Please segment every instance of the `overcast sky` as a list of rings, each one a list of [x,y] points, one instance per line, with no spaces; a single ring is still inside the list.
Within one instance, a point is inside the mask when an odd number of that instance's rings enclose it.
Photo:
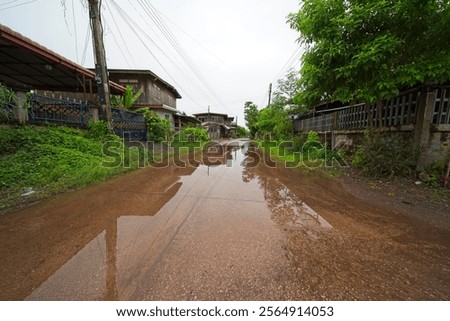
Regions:
[[[274,83],[285,74],[288,68],[299,66],[299,46],[296,41],[299,35],[286,24],[286,15],[299,9],[299,0],[114,0],[103,0],[103,22],[105,30],[105,43],[108,68],[149,69],[174,86],[184,98],[177,101],[178,109],[189,114],[207,111],[209,104],[212,112],[226,113],[232,116],[238,116],[240,125],[244,125],[243,108],[245,101],[252,101],[261,108],[267,104],[269,83]],[[93,67],[93,53],[90,33],[86,0],[0,0],[0,22],[25,36],[86,67]],[[156,21],[163,30],[159,29]]]

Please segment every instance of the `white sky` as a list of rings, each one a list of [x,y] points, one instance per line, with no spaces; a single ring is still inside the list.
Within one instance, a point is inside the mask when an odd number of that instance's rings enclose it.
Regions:
[[[103,0],[103,22],[105,30],[105,43],[108,68],[149,69],[174,86],[183,97],[176,102],[178,109],[189,114],[207,111],[209,104],[212,112],[226,113],[232,116],[238,116],[238,123],[244,126],[243,109],[245,101],[252,101],[262,108],[267,104],[269,83],[274,83],[286,73],[288,67],[299,67],[297,35],[286,22],[286,15],[299,9],[299,0],[114,0],[131,19],[126,19],[116,10],[112,0]],[[86,41],[88,22],[87,0],[0,0],[0,23],[62,55],[86,67],[93,67],[92,39]],[[140,4],[150,3],[157,9],[161,18],[191,62],[191,68],[176,51]],[[125,20],[139,26],[142,31],[137,30],[145,45],[138,39]]]

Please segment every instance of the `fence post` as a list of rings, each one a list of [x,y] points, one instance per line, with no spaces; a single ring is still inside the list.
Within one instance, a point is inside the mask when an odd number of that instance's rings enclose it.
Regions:
[[[92,120],[95,122],[99,121],[99,110],[98,106],[95,106],[91,105],[90,108],[92,116]]]
[[[434,109],[436,97],[436,92],[428,92],[420,95],[420,96],[417,108],[416,120],[414,136],[414,146],[416,150],[422,150],[422,152],[419,157],[416,167],[417,169],[421,169],[429,165],[427,162],[427,153],[424,149],[428,144],[430,136],[430,127],[432,120]]]
[[[27,98],[26,93],[24,92],[16,92],[16,102],[17,106],[16,113],[15,117],[19,124],[23,125],[27,123],[28,119],[28,109],[26,108]]]

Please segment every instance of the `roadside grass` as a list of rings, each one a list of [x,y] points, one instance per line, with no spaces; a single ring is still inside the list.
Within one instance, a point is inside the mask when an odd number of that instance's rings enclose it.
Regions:
[[[84,186],[96,182],[102,181],[137,168],[141,165],[145,153],[135,148],[129,148],[125,146],[119,137],[94,128],[84,131],[62,126],[26,126],[22,127],[0,127],[0,210],[41,199],[60,192]],[[110,154],[104,152],[104,145],[108,141]],[[107,166],[115,161],[117,166]]]
[[[334,177],[343,175],[344,171],[343,169],[349,165],[343,152],[334,151],[327,148],[327,146],[321,144],[314,137],[302,142],[293,141],[285,142],[273,142],[258,140],[253,142],[263,154],[266,158],[270,157],[270,160],[279,163],[277,165],[303,171],[314,171],[319,172],[326,177]]]

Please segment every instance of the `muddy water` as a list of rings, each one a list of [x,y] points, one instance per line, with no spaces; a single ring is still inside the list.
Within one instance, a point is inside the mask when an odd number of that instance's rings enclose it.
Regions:
[[[147,168],[116,179],[57,197],[20,211],[0,216],[0,300],[256,300],[379,299],[450,299],[449,233],[406,218],[381,211],[345,193],[339,184],[318,177],[269,166],[242,141],[225,147],[215,146],[198,162],[185,167],[171,165],[166,168]]]

